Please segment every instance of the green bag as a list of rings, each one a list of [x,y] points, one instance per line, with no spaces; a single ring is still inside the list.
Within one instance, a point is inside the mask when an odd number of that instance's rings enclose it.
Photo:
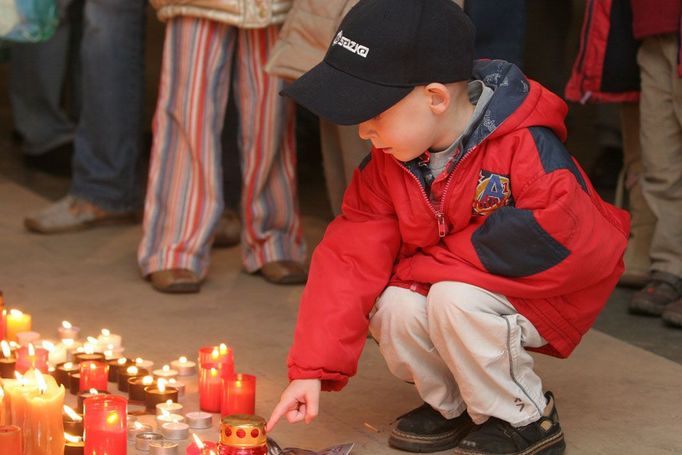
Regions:
[[[0,40],[4,40],[20,42],[35,42],[47,40],[53,35],[59,21],[59,14],[56,0],[0,0]]]

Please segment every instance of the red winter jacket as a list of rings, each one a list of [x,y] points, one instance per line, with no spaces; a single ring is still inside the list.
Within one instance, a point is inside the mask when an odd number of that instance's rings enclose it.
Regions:
[[[375,149],[356,172],[344,198],[343,213],[331,223],[312,258],[308,282],[302,297],[294,340],[288,359],[290,379],[320,378],[324,390],[340,390],[355,372],[368,330],[368,315],[380,293],[389,285],[409,287],[424,294],[432,283],[446,280],[466,282],[507,296],[518,311],[529,319],[549,343],[540,351],[563,357],[568,356],[591,325],[612,291],[623,269],[622,258],[629,229],[628,214],[602,201],[581,170],[562,144],[567,135],[563,120],[567,110],[565,102],[538,84],[525,78],[516,66],[500,61],[477,61],[473,75],[495,91],[479,124],[466,139],[459,155],[433,183],[433,192],[443,195],[437,207],[429,202],[416,161],[403,163]]]

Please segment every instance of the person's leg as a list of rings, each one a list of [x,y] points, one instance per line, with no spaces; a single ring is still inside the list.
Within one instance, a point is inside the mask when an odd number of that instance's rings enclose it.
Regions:
[[[143,100],[144,31],[146,2],[142,0],[88,0],[85,5],[85,27],[81,50],[82,74],[82,108],[76,135],[71,194],[108,211],[130,211],[139,208],[140,189],[137,165],[141,143]]]
[[[245,269],[251,273],[261,270],[267,279],[264,267],[268,264],[282,263],[292,265],[304,263],[306,254],[301,228],[297,199],[296,176],[295,123],[294,104],[289,100],[278,95],[283,83],[281,79],[268,75],[264,70],[269,51],[277,40],[279,27],[273,26],[264,29],[240,29],[236,54],[236,77],[234,89],[241,122],[242,184],[242,252]],[[299,264],[299,271],[287,276],[295,278],[292,282],[285,279],[282,283],[303,282],[306,274]]]
[[[230,80],[230,68],[237,29],[218,22],[188,17],[178,17],[169,21],[166,28],[160,88],[154,122],[154,133],[143,227],[143,237],[138,252],[138,260],[143,276],[160,271],[179,269],[189,270],[201,278],[206,277],[209,261],[211,236],[223,208],[220,133],[223,125]],[[153,281],[157,289],[172,292],[189,292],[181,286],[179,290],[167,289]],[[198,290],[198,282],[191,290]]]
[[[389,440],[391,446],[410,451],[427,451],[444,450],[455,446],[459,441],[471,429],[471,421],[465,412],[466,408],[454,378],[430,339],[426,309],[426,297],[410,290],[398,287],[388,287],[379,298],[370,317],[370,332],[377,342],[392,374],[404,381],[414,383],[419,395],[426,404],[400,417],[398,425],[391,433]]]
[[[629,307],[632,312],[653,315],[661,315],[667,305],[682,298],[682,83],[676,73],[676,38],[673,34],[648,38],[643,41],[638,54],[641,76],[641,96],[640,100],[643,177],[641,183],[644,196],[657,219],[650,250],[652,281],[641,291],[632,297]]]
[[[427,297],[426,308],[429,335],[436,349],[454,377],[472,420],[481,426],[463,439],[454,451],[458,454],[508,454],[537,453],[550,447],[560,449],[564,447],[563,437],[551,394],[543,395],[542,382],[533,369],[534,360],[525,347],[540,347],[546,343],[529,320],[519,314],[505,297],[475,286],[458,282],[439,282],[432,286]]]

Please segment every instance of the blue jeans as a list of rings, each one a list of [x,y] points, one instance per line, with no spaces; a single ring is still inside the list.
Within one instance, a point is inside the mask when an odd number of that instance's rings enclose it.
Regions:
[[[74,144],[73,181],[70,193],[107,210],[124,211],[136,209],[141,205],[140,178],[138,166],[142,137],[144,73],[144,37],[146,0],[86,0],[84,14],[84,31],[81,49],[82,87],[82,106]]]

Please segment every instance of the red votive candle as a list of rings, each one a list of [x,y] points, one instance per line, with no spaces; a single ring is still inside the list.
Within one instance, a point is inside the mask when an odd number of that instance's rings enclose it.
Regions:
[[[199,393],[200,409],[207,412],[220,412],[222,399],[223,381],[219,364],[210,364],[202,364],[199,370],[199,380],[198,389]]]
[[[234,358],[232,349],[223,343],[218,346],[206,346],[199,349],[199,365],[208,364],[216,364],[220,365],[220,369],[224,378],[234,374]]]
[[[127,449],[127,400],[121,396],[111,395],[98,395],[85,399],[84,404],[84,413],[85,455],[112,455],[125,454]]]
[[[187,447],[186,451],[186,455],[204,455],[209,454],[211,450],[217,450],[217,443],[208,441],[203,441],[195,434],[197,433],[192,433],[192,437],[194,441]]]
[[[106,391],[108,387],[108,364],[98,361],[85,361],[80,363],[80,379],[79,390],[81,391],[93,389],[100,391]]]
[[[0,446],[3,455],[22,455],[22,435],[20,427],[13,425],[9,425],[5,426],[0,426]]]
[[[36,348],[31,344],[20,347],[16,352],[17,359],[15,368],[19,373],[23,374],[27,371],[32,368],[38,369],[42,373],[48,373],[48,364],[47,364],[49,353],[46,349],[40,348]]]
[[[255,399],[256,377],[248,374],[237,374],[229,378],[224,378],[224,384],[221,405],[221,416],[226,416],[234,414],[255,414]]]

